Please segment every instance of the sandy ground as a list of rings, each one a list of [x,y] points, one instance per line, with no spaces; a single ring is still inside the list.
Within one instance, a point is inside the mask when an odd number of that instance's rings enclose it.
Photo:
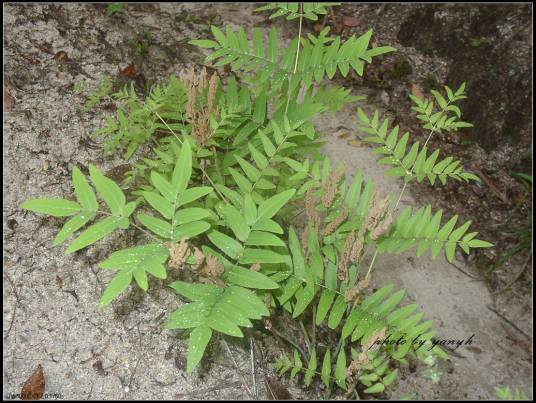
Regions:
[[[66,257],[60,248],[52,248],[51,242],[61,222],[23,212],[18,206],[26,199],[46,195],[63,197],[71,194],[69,175],[74,164],[85,166],[91,162],[107,169],[123,163],[118,159],[103,158],[99,151],[88,147],[88,136],[102,126],[107,111],[80,112],[86,96],[75,91],[75,83],[85,82],[89,93],[105,73],[115,76],[131,62],[138,61],[148,79],[176,71],[185,64],[201,62],[202,53],[183,44],[189,39],[205,35],[207,21],[216,17],[227,23],[266,26],[261,16],[250,17],[253,6],[229,3],[211,7],[192,4],[169,4],[132,7],[120,18],[107,17],[104,8],[88,5],[7,5],[4,10],[4,95],[8,91],[14,103],[4,108],[3,165],[4,192],[3,215],[4,251],[3,325],[4,350],[3,397],[19,392],[22,385],[38,364],[44,365],[47,392],[71,399],[247,399],[240,374],[224,346],[215,346],[202,370],[187,375],[185,371],[185,343],[163,328],[164,314],[177,305],[176,299],[170,290],[157,284],[151,285],[149,294],[132,291],[104,311],[97,311],[98,299],[110,277],[97,269],[97,263],[128,241],[124,235]],[[410,252],[400,255],[379,256],[374,275],[376,286],[392,282],[407,290],[409,301],[416,301],[434,322],[441,338],[467,338],[474,334],[474,349],[461,348],[442,365],[443,377],[435,384],[419,376],[420,366],[414,374],[404,373],[391,392],[393,399],[407,393],[418,398],[492,399],[494,386],[508,386],[530,391],[532,356],[523,345],[510,339],[524,340],[521,336],[487,307],[493,302],[484,283],[473,280],[440,258],[433,263],[426,257],[417,260]],[[326,132],[325,152],[335,159],[345,162],[349,176],[360,168],[388,193],[399,193],[401,182],[383,176],[370,147],[349,147],[339,135],[346,131],[358,136],[355,108],[348,108],[334,117],[318,119],[319,128]],[[247,345],[229,341],[232,355],[249,383],[249,350]],[[145,31],[151,32],[152,41],[148,55],[141,60],[130,43]],[[362,88],[358,93],[368,93],[365,109],[383,108],[379,93]],[[266,398],[262,374],[258,373],[259,398]],[[288,389],[296,399],[307,395],[292,384]],[[401,204],[415,205],[410,188]],[[531,322],[517,324],[531,335]],[[57,56],[60,51],[67,52],[68,62]],[[472,268],[456,262],[464,270],[472,273]]]

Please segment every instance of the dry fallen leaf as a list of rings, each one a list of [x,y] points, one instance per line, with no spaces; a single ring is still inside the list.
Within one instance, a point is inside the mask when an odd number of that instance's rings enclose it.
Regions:
[[[314,24],[313,28],[316,34],[319,34],[322,30],[324,27],[323,23],[319,22],[318,22]]]
[[[424,95],[417,84],[412,84],[411,91],[412,95],[413,95],[421,99],[424,99]]]
[[[57,287],[61,289],[62,287],[63,289],[63,279],[59,276],[57,274],[56,279],[56,283]]]
[[[66,52],[64,51],[59,51],[54,55],[54,59],[61,62],[66,61],[68,60],[68,56]]]
[[[122,70],[122,74],[127,77],[132,79],[136,78],[136,77],[138,74],[136,67],[134,63],[130,63],[126,68]]]
[[[14,109],[15,105],[15,100],[8,91],[4,88],[4,102],[5,108],[7,111],[11,111]]]
[[[355,17],[344,16],[342,20],[343,25],[347,27],[355,27],[359,25],[360,21],[360,19]]]
[[[108,375],[108,373],[103,367],[103,362],[100,360],[98,360],[92,364],[93,369],[99,374],[99,375],[104,376]]]
[[[28,379],[23,386],[21,390],[21,400],[38,400],[43,396],[45,388],[45,383],[43,371],[42,366],[39,364],[36,369],[33,373]]]
[[[351,140],[347,142],[348,144],[349,145],[355,147],[361,147],[363,143],[362,141],[356,140]]]

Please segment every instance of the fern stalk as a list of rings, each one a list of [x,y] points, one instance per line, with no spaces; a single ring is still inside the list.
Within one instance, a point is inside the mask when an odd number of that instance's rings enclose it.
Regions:
[[[423,148],[425,148],[438,126],[439,121],[439,117],[436,122],[434,124],[423,146]],[[400,202],[405,190],[407,186],[407,182],[406,183],[405,181],[402,189],[399,195],[393,211],[397,211],[396,210]],[[410,170],[411,175],[412,174],[414,169],[413,165]],[[446,107],[451,104],[451,100],[450,99],[447,103]],[[445,110],[445,108],[442,109]]]
[[[299,24],[297,47],[294,67],[292,75],[293,76],[296,74],[297,70],[299,56],[300,44],[302,32],[303,9],[303,3],[300,3]],[[289,76],[288,81],[288,85],[289,85],[285,110],[285,115],[287,115],[288,110],[290,102],[291,92],[291,79]]]

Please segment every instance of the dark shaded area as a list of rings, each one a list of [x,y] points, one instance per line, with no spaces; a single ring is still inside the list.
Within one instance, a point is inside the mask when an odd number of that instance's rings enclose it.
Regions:
[[[520,159],[530,152],[531,130],[531,80],[531,4],[488,4],[456,5],[447,5],[426,5],[414,7],[401,26],[398,37],[402,44],[414,47],[425,54],[449,58],[449,72],[446,81],[455,86],[466,80],[468,97],[462,107],[466,118],[475,125],[473,137],[487,152],[506,142],[520,144]],[[530,164],[530,157],[524,165]]]

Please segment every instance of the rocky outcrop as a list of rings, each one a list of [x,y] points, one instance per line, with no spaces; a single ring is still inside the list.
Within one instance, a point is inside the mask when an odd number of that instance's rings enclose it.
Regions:
[[[399,41],[404,45],[413,47],[425,54],[449,58],[449,72],[446,82],[454,87],[466,80],[468,97],[463,103],[464,119],[475,124],[473,137],[485,150],[492,150],[502,143],[518,144],[522,149],[530,153],[532,125],[531,120],[532,98],[532,35],[531,4],[442,4],[414,7],[401,26],[398,35]]]

